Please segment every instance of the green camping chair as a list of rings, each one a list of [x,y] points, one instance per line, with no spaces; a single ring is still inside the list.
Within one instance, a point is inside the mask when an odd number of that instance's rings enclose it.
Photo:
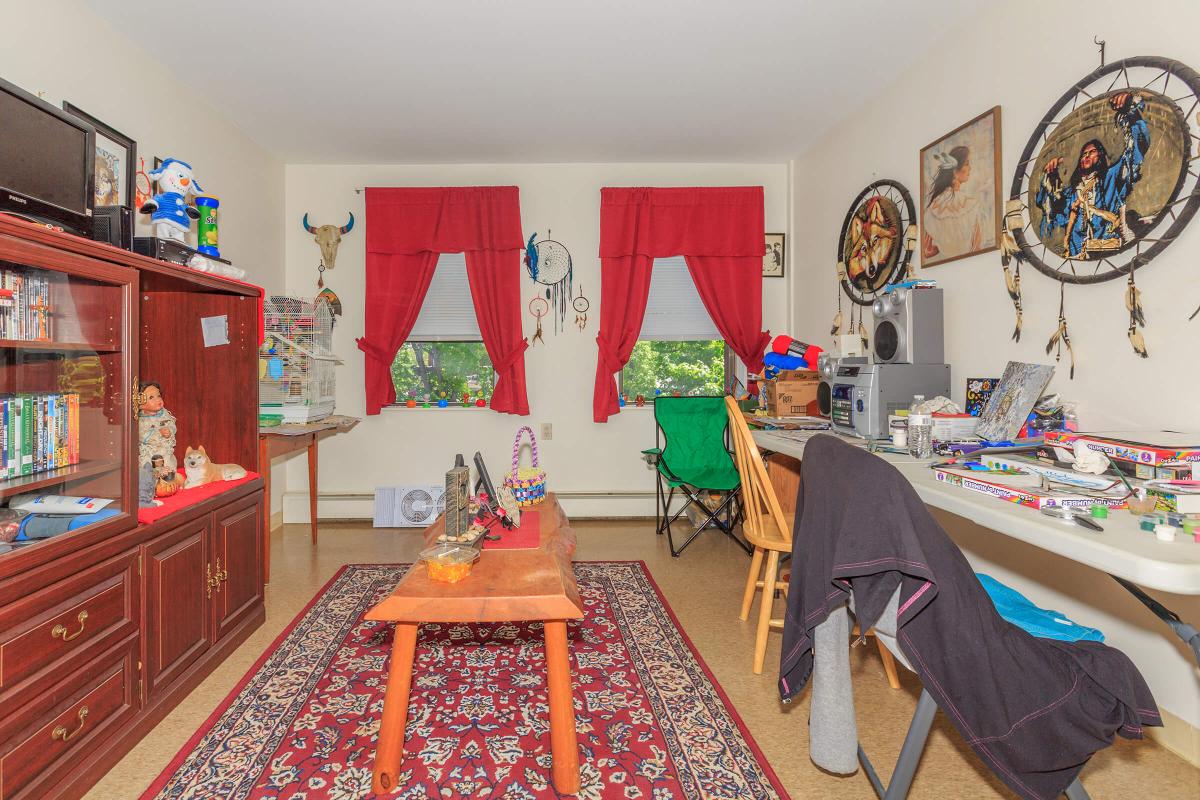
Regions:
[[[726,442],[728,419],[723,397],[715,396],[672,397],[660,396],[653,401],[656,426],[656,447],[642,451],[656,468],[656,534],[667,534],[672,555],[677,558],[705,528],[717,527],[749,553],[750,549],[732,530],[741,518],[741,506],[737,499],[740,487],[740,478]],[[693,503],[706,517],[680,547],[676,548],[671,526]],[[716,510],[710,510],[701,495],[720,492],[724,497]],[[671,507],[677,492],[686,500],[673,514]]]

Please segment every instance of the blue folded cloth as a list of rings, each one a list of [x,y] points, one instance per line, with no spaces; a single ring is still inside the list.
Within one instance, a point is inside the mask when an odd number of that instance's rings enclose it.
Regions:
[[[773,366],[779,369],[794,370],[805,370],[809,369],[809,364],[801,357],[786,355],[781,355],[773,352],[769,352],[764,355],[764,363],[769,366]]]
[[[1099,630],[1077,624],[1059,612],[1038,607],[1020,593],[986,574],[975,573],[1002,618],[1036,637],[1071,642],[1084,640],[1089,641],[1104,642],[1104,636]]]

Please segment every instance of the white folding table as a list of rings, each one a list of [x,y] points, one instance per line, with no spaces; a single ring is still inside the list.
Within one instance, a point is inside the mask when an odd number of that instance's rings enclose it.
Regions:
[[[1052,520],[1034,510],[937,481],[929,462],[906,456],[878,453],[880,457],[893,464],[910,483],[926,504],[965,518],[981,526],[1109,574],[1173,629],[1189,646],[1200,664],[1200,632],[1140,590],[1138,586],[1181,595],[1200,595],[1200,546],[1180,531],[1176,542],[1161,542],[1152,534],[1140,529],[1134,516],[1122,510],[1101,521],[1105,531],[1098,532]],[[759,429],[751,434],[761,449],[803,459],[804,435]],[[847,439],[861,445],[861,440]]]

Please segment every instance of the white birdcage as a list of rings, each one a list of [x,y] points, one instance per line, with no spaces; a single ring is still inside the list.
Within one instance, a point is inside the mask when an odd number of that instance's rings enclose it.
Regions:
[[[335,401],[335,366],[342,362],[332,352],[333,317],[329,304],[323,300],[314,301],[290,296],[270,296],[264,302],[264,343],[260,352],[260,419],[288,423],[304,423],[322,419],[333,413]]]

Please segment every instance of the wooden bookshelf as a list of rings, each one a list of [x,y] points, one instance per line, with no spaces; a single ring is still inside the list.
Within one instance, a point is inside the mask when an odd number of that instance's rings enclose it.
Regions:
[[[35,491],[67,482],[101,475],[119,470],[123,464],[117,460],[92,459],[83,461],[77,464],[8,479],[0,482],[0,498],[6,498],[11,496]]]
[[[0,653],[21,652],[21,659],[0,665],[0,779],[4,796],[78,799],[263,622],[263,483],[259,477],[182,505],[161,518],[139,524],[137,487],[139,472],[136,395],[139,381],[158,381],[177,424],[177,460],[189,445],[203,445],[215,461],[259,471],[257,446],[259,289],[0,215],[0,269],[38,271],[42,297],[31,306],[0,305],[6,332],[30,330],[27,321],[12,326],[13,308],[49,309],[49,330],[33,328],[44,339],[0,338],[0,402],[18,396],[77,395],[68,399],[68,454],[77,453],[78,464],[0,481],[0,503],[16,494],[39,492],[110,499],[116,513],[103,521],[0,553]],[[7,768],[20,761],[20,746],[33,732],[52,729],[78,699],[101,692],[113,702],[93,709],[84,734],[62,745],[45,767]],[[62,445],[62,431],[45,421],[62,410],[57,398],[34,407],[34,434],[21,427],[21,445],[32,441],[47,454],[46,436]],[[205,348],[199,320],[213,316],[227,317],[230,343]],[[0,415],[0,445],[15,435]],[[67,640],[53,633],[56,624],[73,632]]]
[[[120,347],[110,343],[101,344],[84,342],[58,342],[50,340],[29,340],[7,339],[0,338],[0,348],[8,348],[18,350],[24,350],[54,352],[112,353],[120,352]]]

